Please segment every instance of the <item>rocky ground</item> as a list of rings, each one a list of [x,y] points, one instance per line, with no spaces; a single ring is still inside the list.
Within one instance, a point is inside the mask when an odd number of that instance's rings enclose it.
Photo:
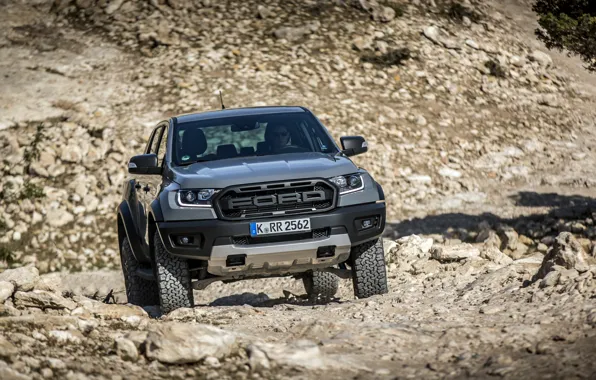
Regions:
[[[596,251],[595,131],[596,77],[585,72],[577,61],[557,52],[548,52],[533,38],[534,19],[527,1],[357,0],[318,1],[100,0],[0,0],[0,171],[0,268],[21,271],[0,273],[1,315],[0,378],[37,377],[276,377],[414,377],[594,377],[594,259]],[[157,311],[124,306],[114,214],[129,157],[141,151],[154,124],[170,115],[217,108],[220,88],[228,107],[287,104],[305,105],[314,111],[335,136],[360,133],[370,141],[371,151],[355,159],[383,185],[387,198],[389,222],[385,233],[391,293],[368,300],[353,300],[351,284],[343,282],[338,301],[315,306],[302,299],[302,284],[289,278],[214,285],[195,295],[197,307],[154,320]],[[183,346],[179,340],[193,333],[198,345]],[[101,303],[112,289],[118,305]],[[551,252],[568,252],[551,267]],[[192,324],[217,325],[223,332]]]
[[[0,274],[0,358],[0,377],[4,379],[51,378],[83,379],[88,378],[328,378],[482,378],[492,376],[511,378],[593,378],[596,372],[596,261],[587,255],[571,233],[563,232],[556,239],[546,256],[538,255],[515,260],[500,252],[495,237],[476,245],[452,241],[442,244],[416,235],[385,242],[391,293],[354,302],[350,283],[342,283],[338,299],[325,304],[314,304],[304,299],[302,285],[290,279],[254,281],[225,286],[216,284],[204,291],[195,292],[196,306],[160,316],[158,307],[140,307],[111,303],[110,292],[122,302],[123,286],[119,273],[110,271],[64,276],[49,274],[40,276],[35,266],[10,269]]]

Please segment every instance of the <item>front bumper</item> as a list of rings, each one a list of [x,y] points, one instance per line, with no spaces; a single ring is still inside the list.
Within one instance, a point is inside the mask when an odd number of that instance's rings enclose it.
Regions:
[[[331,266],[347,259],[351,247],[375,238],[382,234],[385,223],[385,202],[378,202],[354,206],[340,207],[325,213],[300,216],[285,216],[261,219],[258,221],[270,221],[296,219],[306,217],[310,218],[312,230],[326,229],[326,236],[308,239],[292,240],[293,234],[287,234],[273,242],[240,245],[235,243],[235,238],[250,235],[250,220],[242,221],[207,220],[172,222],[158,222],[158,230],[166,249],[170,254],[188,259],[209,260],[209,273],[220,275],[243,270],[239,269],[225,270],[227,256],[246,254],[246,267],[252,265],[253,269],[261,268],[267,273],[271,273],[273,266],[285,267],[322,266]],[[335,254],[333,258],[324,260],[317,259],[317,248],[327,246],[335,246]],[[193,236],[194,246],[182,246],[177,243],[177,236]],[[365,229],[361,229],[361,220],[376,217],[378,221],[375,226]],[[288,241],[283,241],[283,237],[288,237]]]

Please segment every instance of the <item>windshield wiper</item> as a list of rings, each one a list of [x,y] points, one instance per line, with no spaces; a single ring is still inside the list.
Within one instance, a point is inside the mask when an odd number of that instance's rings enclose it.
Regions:
[[[179,164],[177,165],[180,166],[186,166],[191,165],[195,163],[204,162],[212,161],[214,160],[204,159],[198,159],[196,160],[187,162]]]

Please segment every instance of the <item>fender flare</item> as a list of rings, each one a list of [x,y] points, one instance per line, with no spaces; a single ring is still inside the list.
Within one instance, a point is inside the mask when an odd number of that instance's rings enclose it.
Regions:
[[[161,207],[160,201],[159,200],[160,198],[158,197],[151,202],[150,206],[151,210],[151,214],[153,215],[153,218],[156,223],[164,221],[163,213]]]
[[[122,222],[121,224],[124,230],[120,232],[120,222],[118,223],[119,231],[119,235],[122,234],[127,238],[131,246],[132,251],[134,256],[137,261],[146,261],[141,244],[141,240],[134,226],[134,223],[128,202],[122,201],[118,208],[118,217]]]
[[[376,184],[379,197],[379,200],[385,200],[385,195],[383,190],[381,186],[378,182],[375,182]]]

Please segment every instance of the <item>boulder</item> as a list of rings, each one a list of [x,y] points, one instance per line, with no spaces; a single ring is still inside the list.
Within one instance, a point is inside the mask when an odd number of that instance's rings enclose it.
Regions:
[[[552,58],[548,54],[538,50],[534,51],[527,56],[530,61],[537,62],[540,66],[545,67],[549,67],[553,65],[553,63]]]
[[[513,262],[513,259],[506,255],[497,248],[493,246],[489,245],[485,245],[480,253],[480,257],[484,259],[495,263],[499,265],[507,265]]]
[[[171,322],[167,322],[153,327],[148,334],[145,343],[145,353],[148,359],[170,364],[176,364],[193,363],[198,362],[209,356],[220,358],[229,354],[236,342],[236,336],[231,333],[208,325]]]
[[[31,378],[30,376],[26,375],[24,375],[11,368],[5,363],[2,361],[0,361],[0,379],[7,380],[30,380]]]
[[[576,269],[579,273],[583,273],[590,269],[587,261],[587,257],[581,245],[570,232],[562,232],[556,238],[552,247],[549,252],[545,255],[540,268],[534,277],[534,281],[545,278],[548,273],[556,269],[555,266],[559,266],[568,269]]]
[[[377,6],[379,7],[375,7],[372,11],[372,16],[373,20],[383,22],[388,22],[394,19],[396,15],[396,13],[394,9],[386,6]]]
[[[12,343],[2,336],[0,336],[0,358],[5,359],[9,359],[12,355],[17,355],[19,351],[17,347],[15,347]]]
[[[423,29],[423,35],[430,40],[435,43],[439,45],[441,45],[440,38],[440,31],[438,27],[434,26],[428,26]]]
[[[67,211],[63,209],[58,208],[56,209],[52,209],[47,212],[46,216],[46,220],[48,224],[52,227],[61,227],[65,225],[74,221],[74,216]]]
[[[101,302],[81,297],[78,301],[81,306],[96,317],[107,319],[118,319],[122,320],[133,316],[142,317],[148,317],[147,312],[140,307],[135,305],[105,304]]]
[[[396,242],[396,246],[387,253],[387,262],[404,263],[410,263],[419,259],[428,258],[430,250],[433,244],[433,239],[429,238],[423,238],[417,235],[411,235],[398,239]]]
[[[134,342],[128,339],[124,338],[119,338],[115,340],[114,347],[116,352],[119,357],[126,361],[130,361],[134,362],[138,360],[138,356],[139,356],[137,348]]]
[[[280,27],[273,31],[274,36],[279,39],[284,39],[288,41],[293,42],[297,41],[310,34],[316,32],[319,28],[320,24],[318,22],[314,22],[300,27]]]
[[[462,244],[434,246],[431,250],[431,257],[436,260],[440,262],[444,262],[457,261],[477,257],[481,254],[478,249],[470,244],[464,243]]]
[[[39,273],[38,269],[32,266],[27,266],[14,269],[8,269],[1,273],[0,274],[0,281],[7,281],[12,283],[15,285],[15,289],[19,291],[28,291],[32,290],[39,279]]]
[[[308,340],[300,340],[289,344],[259,343],[250,344],[247,349],[249,357],[249,362],[251,367],[255,372],[264,369],[269,369],[274,366],[279,366],[300,367],[308,369],[320,369],[325,367],[326,365],[323,355],[316,343]]]
[[[76,308],[77,306],[75,302],[51,292],[40,290],[35,290],[31,292],[25,292],[17,291],[14,296],[16,306],[21,308],[28,307],[34,307],[44,309],[65,309],[72,310]]]
[[[6,300],[12,296],[15,290],[15,286],[12,282],[4,281],[0,281],[0,304],[3,304]]]
[[[61,274],[59,273],[52,273],[50,274],[42,275],[39,280],[35,285],[34,290],[40,290],[52,292],[56,293],[61,291],[62,287]]]

